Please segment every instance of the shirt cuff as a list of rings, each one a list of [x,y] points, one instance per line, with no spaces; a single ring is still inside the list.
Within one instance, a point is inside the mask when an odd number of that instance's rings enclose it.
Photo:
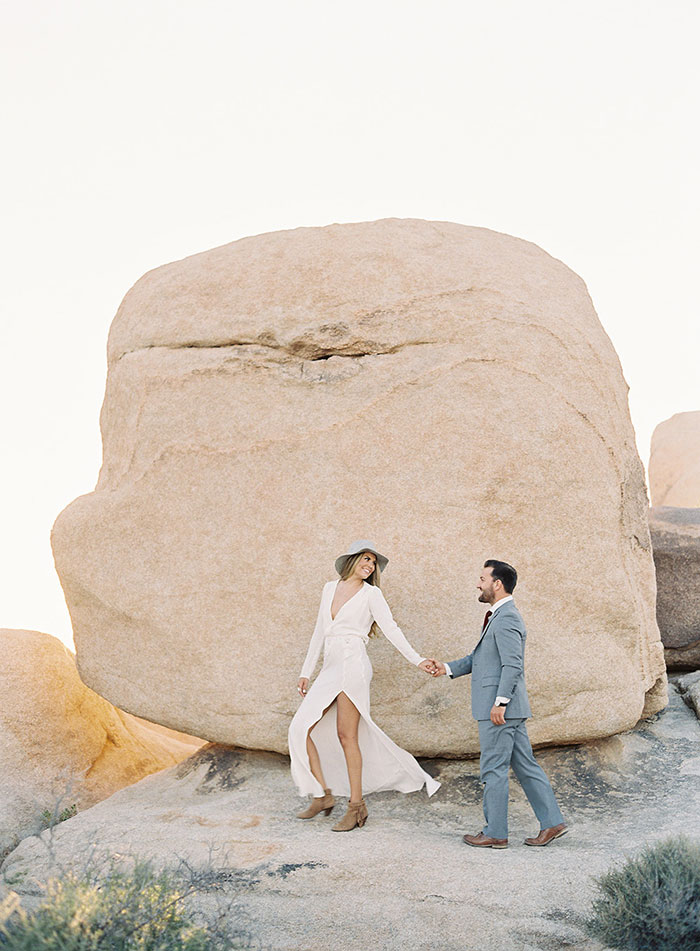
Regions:
[[[442,663],[445,668],[446,673],[451,679],[453,675],[450,668],[448,664],[446,663]]]
[[[509,703],[511,698],[509,698],[497,696],[495,702],[495,703],[501,705],[499,704],[505,705]]]

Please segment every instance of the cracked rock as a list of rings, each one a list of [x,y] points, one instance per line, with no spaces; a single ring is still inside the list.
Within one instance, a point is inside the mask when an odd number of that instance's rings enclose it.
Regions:
[[[215,742],[285,752],[288,724],[298,702],[295,684],[316,616],[322,584],[333,576],[333,560],[354,537],[372,536],[392,559],[383,586],[399,623],[418,651],[449,660],[462,655],[475,644],[483,613],[475,598],[474,580],[485,557],[500,557],[515,564],[522,578],[516,594],[528,626],[528,682],[535,715],[531,732],[536,743],[571,743],[622,731],[666,703],[664,658],[655,617],[655,592],[643,472],[636,450],[620,363],[579,277],[535,245],[514,237],[446,222],[392,219],[257,235],[160,267],[141,278],[126,296],[110,330],[108,379],[101,419],[104,456],[96,491],[74,501],[56,521],[52,539],[56,563],[73,621],[80,671],[87,684],[123,709]],[[454,684],[427,679],[381,639],[372,643],[373,714],[393,739],[416,754],[457,756],[476,753],[479,739],[469,712],[468,677]]]

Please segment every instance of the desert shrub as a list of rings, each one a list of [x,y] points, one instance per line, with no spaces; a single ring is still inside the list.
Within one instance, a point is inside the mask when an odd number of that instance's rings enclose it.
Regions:
[[[23,911],[16,896],[11,895],[0,908],[0,948],[9,951],[223,951],[239,946],[223,935],[195,921],[187,910],[185,900],[193,891],[192,884],[169,872],[156,872],[148,862],[137,862],[132,871],[126,872],[115,868],[99,880],[91,875],[77,876],[71,873],[48,884],[44,899],[34,912]]]
[[[52,810],[46,809],[41,813],[41,820],[42,824],[45,828],[65,821],[77,815],[77,806],[75,803],[60,810],[56,809]]]
[[[700,845],[683,837],[675,837],[645,848],[637,857],[627,860],[621,867],[611,870],[597,880],[599,894],[593,903],[593,913],[588,922],[589,931],[610,947],[647,951],[700,951]]]

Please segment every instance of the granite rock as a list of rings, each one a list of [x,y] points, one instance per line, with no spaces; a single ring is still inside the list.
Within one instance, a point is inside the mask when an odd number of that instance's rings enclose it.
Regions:
[[[649,465],[649,481],[652,507],[673,506],[687,508],[700,508],[700,411],[676,414],[658,425],[652,435]]]
[[[688,705],[700,719],[700,671],[695,671],[681,676],[675,679],[675,685],[683,698]]]
[[[72,654],[58,639],[40,632],[4,629],[0,631],[0,644],[3,660],[0,677],[0,855],[48,821],[56,819],[66,810],[87,808],[126,785],[189,757],[202,741],[176,735],[120,711],[81,683]]]
[[[383,586],[399,623],[417,651],[449,661],[474,646],[483,614],[474,587],[483,559],[496,556],[516,564],[521,578],[516,594],[528,627],[528,685],[536,716],[531,732],[536,743],[571,743],[622,731],[666,703],[665,665],[655,617],[655,588],[643,470],[636,450],[620,363],[579,276],[533,244],[507,235],[451,223],[394,219],[281,232],[247,238],[150,271],[127,293],[110,330],[108,379],[101,419],[105,455],[96,491],[74,501],[57,519],[52,538],[56,563],[73,621],[79,668],[87,684],[125,710],[213,741],[285,752],[287,727],[299,700],[295,686],[324,583],[333,577],[333,560],[354,537],[372,537],[391,558]],[[382,640],[372,643],[374,717],[393,739],[416,754],[461,756],[479,748],[464,680],[450,688],[423,676]]]
[[[649,518],[657,581],[657,618],[664,646],[668,669],[700,669],[700,508],[668,507],[651,508]]]

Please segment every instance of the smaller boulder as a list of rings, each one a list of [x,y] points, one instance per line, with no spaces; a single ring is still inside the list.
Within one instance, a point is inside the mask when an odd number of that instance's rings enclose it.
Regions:
[[[681,676],[676,681],[676,685],[681,695],[686,703],[696,714],[700,720],[700,670],[692,673]]]
[[[700,508],[678,508],[669,506],[650,509],[649,522],[657,580],[657,619],[661,634],[667,666],[673,670],[692,670],[700,668]]]
[[[55,820],[68,818],[76,811],[93,805],[119,789],[161,769],[178,763],[198,748],[202,741],[156,727],[121,711],[85,686],[79,677],[72,653],[55,637],[34,631],[0,629],[0,648],[3,660],[0,678],[0,856],[16,845],[19,840]]]
[[[700,411],[676,414],[658,425],[652,435],[649,465],[649,481],[652,506],[700,507]]]

